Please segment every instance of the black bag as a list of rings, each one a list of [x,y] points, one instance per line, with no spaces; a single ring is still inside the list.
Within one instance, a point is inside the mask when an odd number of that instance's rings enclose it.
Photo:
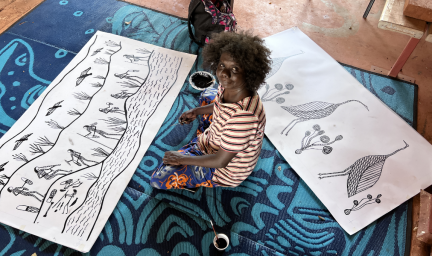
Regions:
[[[191,0],[189,7],[188,20],[188,25],[189,35],[192,40],[200,46],[204,46],[210,38],[212,33],[219,33],[223,31],[235,31],[236,21],[231,8],[227,0],[214,0],[216,4],[211,0]],[[191,25],[193,25],[195,30],[195,36],[193,33]]]

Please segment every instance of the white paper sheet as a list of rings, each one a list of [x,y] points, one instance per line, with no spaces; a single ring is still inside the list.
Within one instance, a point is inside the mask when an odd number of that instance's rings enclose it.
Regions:
[[[162,124],[181,88],[197,56],[174,51],[126,38],[98,31],[70,63],[5,135],[0,139],[0,165],[3,170],[0,174],[0,222],[74,249],[83,252],[89,251],[99,235],[121,196],[148,147]]]
[[[366,89],[350,74],[309,38],[296,27],[264,39],[267,45],[272,51],[272,70],[266,81],[267,85],[258,92],[264,102],[267,117],[266,134],[288,162],[314,192],[346,232],[353,234],[404,202],[432,183],[432,146],[420,135],[395,113]]]

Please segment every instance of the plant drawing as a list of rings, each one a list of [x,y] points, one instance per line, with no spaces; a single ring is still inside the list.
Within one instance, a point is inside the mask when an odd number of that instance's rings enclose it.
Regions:
[[[278,97],[287,94],[291,93],[290,92],[294,87],[294,85],[290,84],[285,84],[285,86],[279,83],[274,85],[275,88],[269,89],[270,87],[266,82],[266,91],[261,98],[263,102],[270,101],[277,102],[275,103],[281,104],[285,102],[285,99],[282,97]]]
[[[402,150],[403,150],[410,146],[404,141],[405,145],[403,148],[398,149],[392,153],[385,155],[371,155],[363,157],[359,159],[353,164],[343,171],[342,172],[324,173],[319,173],[319,179],[348,175],[347,186],[348,198],[356,194],[366,190],[375,185],[375,184],[379,179],[382,172],[383,167],[387,158],[393,155]]]
[[[314,119],[319,119],[324,118],[330,115],[340,106],[350,102],[357,102],[361,104],[368,110],[369,110],[367,106],[361,102],[357,100],[349,100],[344,102],[336,104],[318,101],[310,102],[305,104],[294,106],[280,106],[285,110],[297,118],[292,121],[282,130],[281,134],[283,134],[285,130],[287,130],[285,134],[287,136],[290,130],[298,123]]]
[[[365,206],[369,204],[377,203],[377,204],[381,203],[381,199],[380,199],[382,195],[380,194],[378,194],[376,198],[373,198],[372,195],[368,194],[367,197],[368,198],[364,198],[359,202],[356,200],[353,201],[354,206],[350,209],[345,209],[344,212],[347,216],[348,215],[353,211],[355,211],[359,210]]]
[[[323,130],[321,130],[320,126],[317,124],[313,126],[313,132],[311,133],[310,131],[306,131],[305,136],[302,140],[301,144],[301,148],[296,150],[295,153],[300,155],[303,151],[312,149],[317,150],[322,150],[322,153],[326,155],[331,153],[333,149],[333,148],[329,146],[335,142],[343,139],[343,135],[338,135],[335,139],[334,141],[330,141],[330,138],[326,135],[322,135],[326,132]],[[320,139],[314,142],[312,142],[313,139],[318,136],[320,136]]]

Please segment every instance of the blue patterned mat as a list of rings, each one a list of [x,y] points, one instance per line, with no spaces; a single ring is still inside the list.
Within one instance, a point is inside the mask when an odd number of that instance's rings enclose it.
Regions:
[[[146,154],[99,238],[88,255],[135,255],[139,256],[156,255],[218,255],[211,243],[214,236],[208,220],[214,220],[218,232],[227,234],[230,238],[230,245],[224,254],[237,256],[258,255],[368,255],[404,255],[410,240],[410,210],[408,202],[402,205],[355,235],[349,236],[344,232],[317,198],[266,138],[258,164],[251,176],[237,188],[200,189],[195,194],[185,191],[158,191],[149,186],[150,175],[161,160],[165,151],[177,149],[194,138],[198,122],[182,126],[172,126],[182,112],[196,106],[199,93],[185,83],[167,118]],[[53,80],[98,29],[179,51],[195,53],[198,47],[189,40],[186,21],[114,0],[81,1],[47,0],[0,36],[0,137],[4,134]],[[349,66],[345,66],[348,72],[411,125],[415,125],[416,86],[376,75]],[[0,224],[0,255],[82,255],[78,252]]]

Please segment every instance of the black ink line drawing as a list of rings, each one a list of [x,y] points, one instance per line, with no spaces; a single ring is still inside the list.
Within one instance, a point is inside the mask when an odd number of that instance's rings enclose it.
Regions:
[[[123,132],[127,129],[126,128],[127,121],[116,117],[108,117],[108,119],[100,119],[107,123],[111,130],[113,130],[117,132]]]
[[[122,56],[126,58],[131,62],[131,63],[143,61],[147,61],[149,57],[145,57],[132,55],[126,55],[128,54]]]
[[[64,188],[59,190],[61,191],[62,192],[63,192],[67,190],[67,187],[68,189],[73,182],[73,179],[69,179],[67,180],[62,182],[59,184],[64,186]]]
[[[29,162],[29,161],[24,154],[20,153],[21,154],[17,154],[13,155],[13,159],[18,161]]]
[[[52,206],[53,206],[54,202],[50,202],[50,204],[47,210],[43,216],[43,217],[47,217],[48,213]]]
[[[273,76],[280,68],[285,60],[291,57],[305,53],[301,50],[296,50],[296,52],[288,56],[277,58],[273,58],[272,60],[271,69],[269,73],[266,78],[266,80]]]
[[[17,210],[30,212],[31,213],[37,213],[39,212],[39,208],[38,208],[31,206],[24,205],[20,205],[16,207]]]
[[[50,193],[49,198],[45,201],[50,204],[46,212],[43,216],[43,217],[47,217],[49,211],[53,205],[54,204],[53,200],[57,192],[57,189],[53,189]]]
[[[64,161],[70,165],[70,162],[72,162],[79,166],[81,166],[81,163],[86,166],[90,166],[89,165],[85,163],[87,162],[98,163],[95,161],[89,160],[80,155],[82,154],[78,152],[71,149],[67,150],[67,151],[71,156],[71,160],[67,161],[67,160]]]
[[[99,88],[103,86],[103,84],[99,82],[95,82],[97,83],[91,83],[92,87],[94,87]]]
[[[15,145],[13,149],[14,150],[16,150],[23,142],[28,140],[28,138],[34,133],[30,133],[30,134],[25,135],[19,139],[15,141]]]
[[[77,133],[78,135],[90,140],[103,146],[112,150],[114,150],[110,147],[109,147],[102,143],[88,137],[85,137],[84,135]]]
[[[57,84],[52,87],[52,90],[50,90],[50,92],[59,85],[64,79],[67,75],[68,75],[80,64],[88,57],[89,52],[87,52],[87,54],[84,59],[81,60],[76,66],[66,73],[66,74]],[[19,135],[16,135],[16,136],[10,139],[0,146],[0,150],[2,148],[17,136]],[[46,97],[43,100],[42,98],[42,102],[39,107],[37,112],[39,113],[41,110],[45,101]],[[36,118],[39,115],[35,115],[31,121],[30,124],[25,127],[22,132],[26,130],[29,126]],[[98,38],[98,36],[96,35],[94,40],[91,44],[89,50],[90,52],[91,47],[95,44]]]
[[[126,90],[123,90],[119,93],[115,94],[111,94],[111,97],[118,99],[124,99],[129,97],[133,95],[133,93],[127,93]]]
[[[110,47],[119,47],[122,45],[119,43],[117,43],[111,40],[109,40],[105,42],[106,45]]]
[[[94,56],[99,53],[103,50],[103,46],[102,48],[97,49],[93,52],[91,56]]]
[[[137,48],[137,52],[143,54],[150,54],[153,52],[146,50],[148,49],[143,48],[139,48],[138,50]]]
[[[45,152],[42,148],[41,146],[36,143],[34,144],[30,144],[30,152],[34,154],[45,153]]]
[[[91,155],[96,156],[107,158],[110,154],[111,153],[109,153],[103,149],[99,147],[97,148],[91,150],[93,150],[97,152],[98,153],[94,153]]]
[[[127,73],[132,72],[139,72],[139,70],[130,70],[126,71],[127,72],[121,74],[115,73],[114,76],[119,78],[122,79],[126,78],[127,79],[138,78],[142,79],[141,77],[135,76],[131,76]]]
[[[333,148],[329,146],[335,142],[343,139],[343,135],[338,135],[335,139],[334,141],[330,142],[330,138],[326,135],[322,135],[326,132],[325,131],[320,129],[322,128],[317,124],[313,126],[313,132],[311,133],[310,131],[306,131],[305,136],[302,140],[301,144],[301,148],[296,150],[295,153],[300,155],[303,151],[312,149],[315,150],[322,150],[322,153],[327,155],[331,153],[333,149]],[[313,139],[318,136],[320,136],[320,139],[314,142],[312,142]],[[315,148],[318,147],[320,148]]]
[[[141,87],[141,83],[136,82],[128,80],[129,81],[125,81],[119,82],[123,87],[130,88],[137,88]]]
[[[67,113],[70,115],[77,115],[78,116],[82,114],[83,113],[81,113],[77,110],[74,108],[73,109],[68,111]]]
[[[108,107],[104,108],[100,108],[99,111],[106,114],[111,113],[117,113],[123,115],[125,115],[125,112],[121,110],[117,107],[114,107],[112,108],[113,103],[107,102]]]
[[[0,186],[5,186],[7,182],[6,180],[6,182],[1,179],[10,180],[8,179],[10,178],[5,175],[0,175]]]
[[[270,87],[266,82],[266,91],[261,98],[263,102],[270,101],[277,102],[275,103],[281,104],[285,102],[285,99],[282,97],[278,97],[287,94],[291,93],[290,92],[294,87],[294,85],[290,84],[285,84],[285,86],[279,83],[274,85],[275,88],[270,89]]]
[[[149,62],[150,71],[145,82],[138,91],[128,99],[128,106],[126,110],[128,123],[142,120],[142,125],[138,126],[132,125],[128,126],[122,138],[116,146],[114,150],[107,159],[101,161],[100,175],[89,189],[85,198],[78,205],[66,219],[62,232],[89,239],[101,214],[101,207],[104,203],[104,200],[110,200],[106,196],[114,180],[130,165],[133,158],[136,157],[140,144],[140,140],[141,136],[145,136],[143,132],[146,125],[150,117],[156,112],[149,111],[144,115],[143,108],[149,104],[155,108],[159,105],[176,80],[181,62],[181,58],[173,57],[171,62],[168,62],[169,57],[166,53],[153,52]],[[160,69],[163,69],[162,75],[163,79],[159,75],[155,75]],[[134,137],[135,144],[125,143]],[[160,68],[156,66],[162,61]],[[128,153],[124,154],[125,146]],[[122,159],[121,163],[116,159]],[[170,63],[174,63],[171,68]]]
[[[93,180],[99,178],[93,173],[87,173],[81,176],[82,177],[83,177],[87,179],[88,180]]]
[[[31,127],[35,120],[39,118],[43,119],[46,115],[46,110],[52,106],[52,99],[56,100],[58,96],[52,95],[52,93],[61,90],[60,86],[66,80],[75,80],[76,76],[71,77],[71,73],[75,71],[76,72],[83,67],[80,65],[89,55],[91,49],[98,39],[98,36],[96,35],[88,50],[85,57],[77,63],[77,65],[73,67],[61,78],[57,84],[52,84],[48,93],[44,95],[40,102],[36,113],[29,121],[28,125],[21,129],[21,132],[0,145],[0,160],[9,155],[9,158],[27,163],[35,158],[39,158],[41,156],[30,156],[28,160],[24,154],[17,154],[13,155],[14,151],[7,152],[7,156],[5,152],[11,144],[13,148],[15,140],[22,136],[35,130],[35,132],[32,136],[37,137],[45,137],[46,133],[50,134],[49,139],[53,138],[57,142],[56,138],[61,130],[56,130],[50,131],[50,129],[43,129]],[[3,179],[4,186],[0,188],[0,192],[10,197],[14,196],[7,191],[7,185],[10,181],[14,182],[14,187],[16,187],[15,181],[23,176],[27,176],[24,173],[20,175],[20,170],[22,170],[23,163],[19,166],[15,166],[13,172],[7,175],[0,175],[0,179]],[[17,176],[16,179],[12,179],[14,175]],[[38,192],[41,193],[38,188]],[[45,194],[44,190],[43,194]]]
[[[64,186],[64,188],[59,190],[61,191],[59,192],[63,192],[66,191],[69,187],[76,188],[80,186],[82,184],[83,184],[79,179],[74,182],[73,183],[73,179],[69,179],[67,180],[62,182],[59,184]]]
[[[99,79],[105,80],[105,77],[103,76],[98,75],[92,78]]]
[[[93,74],[91,73],[87,73],[90,71],[91,67],[89,67],[89,68],[85,70],[82,72],[81,73],[79,77],[77,78],[76,85],[77,86],[81,84],[85,78]]]
[[[282,130],[281,134],[283,134],[286,129],[288,131],[284,134],[287,136],[290,130],[298,123],[315,119],[319,119],[324,118],[330,115],[340,106],[347,103],[352,102],[357,102],[361,104],[369,111],[367,106],[361,102],[357,100],[349,100],[344,102],[336,104],[324,102],[317,101],[311,102],[305,104],[294,106],[280,106],[285,110],[297,118],[292,121]]]
[[[108,136],[116,136],[120,135],[121,137],[121,134],[111,134],[99,129],[97,129],[97,122],[96,122],[89,125],[86,125],[82,128],[85,128],[89,133],[85,135],[84,136],[84,137],[88,137],[89,135],[93,133],[92,138],[98,138],[100,137],[95,134],[97,134],[105,138],[110,139],[119,139],[117,138],[112,138]]]
[[[120,79],[126,79],[126,81],[118,82],[119,83],[126,87],[131,88],[136,88],[141,87],[145,80],[142,77],[138,76],[133,76],[128,74],[128,72],[135,72],[138,70],[129,70],[126,72],[121,74],[115,73],[117,74],[113,74]]]
[[[108,55],[112,55],[117,51],[115,51],[111,49],[107,49],[104,53]]]
[[[347,187],[348,197],[354,196],[356,194],[366,190],[375,185],[375,184],[379,179],[382,172],[383,167],[387,158],[393,155],[402,150],[406,149],[409,146],[404,140],[405,146],[387,155],[371,155],[363,157],[357,160],[354,164],[350,166],[342,172],[324,173],[320,173],[319,176],[320,179],[348,175],[347,183]]]
[[[78,99],[81,100],[91,100],[92,98],[93,97],[89,95],[84,92],[80,92],[78,93],[74,93],[73,96]]]
[[[47,116],[51,115],[57,108],[62,107],[60,104],[64,101],[62,99],[62,101],[55,103],[52,107],[48,108],[48,111],[46,115]]]
[[[25,196],[29,196],[34,198],[40,202],[42,202],[44,197],[43,195],[35,191],[29,191],[28,188],[25,188],[26,183],[27,184],[32,185],[33,183],[32,181],[26,178],[22,177],[21,179],[25,182],[24,183],[21,187],[10,187],[6,190],[10,193],[11,193],[16,196],[20,195]]]
[[[46,121],[46,122],[51,128],[55,129],[59,129],[64,130],[62,129],[66,128],[60,125],[55,121],[51,119],[50,121]]]
[[[105,65],[109,64],[109,61],[108,61],[103,58],[100,57],[98,58],[94,61],[94,63],[99,64]]]
[[[50,194],[48,200],[47,198],[46,202],[51,203],[57,192],[57,189],[53,189]]]
[[[42,137],[39,137],[37,142],[36,143],[37,145],[42,146],[52,146],[55,144],[50,141],[49,140],[45,135],[42,139]]]
[[[115,131],[119,133],[121,133],[125,132],[126,128],[125,126],[120,126],[111,128],[110,129]]]
[[[0,172],[4,171],[5,170],[4,166],[9,162],[6,162],[0,165]]]
[[[376,198],[373,198],[372,195],[368,194],[367,197],[368,198],[364,198],[359,202],[356,200],[353,201],[354,206],[350,209],[345,209],[344,212],[347,216],[348,215],[353,211],[355,211],[359,210],[365,206],[369,204],[377,203],[377,204],[381,203],[381,199],[380,199],[382,195],[380,194],[378,194]]]
[[[63,214],[67,214],[69,213],[70,201],[74,198],[77,193],[77,189],[73,189],[73,193],[69,194],[67,193],[70,191],[67,191],[63,197],[55,204],[53,206],[53,210],[54,208],[56,213],[59,210],[63,210],[62,213]],[[69,200],[66,204],[65,201],[66,201],[69,196]],[[60,203],[61,201],[61,205]]]
[[[58,175],[64,175],[68,174],[72,172],[72,170],[68,170],[70,171],[59,169],[55,170],[51,169],[57,166],[60,166],[60,164],[56,164],[58,165],[52,165],[40,167],[36,166],[34,169],[34,170],[37,175],[39,179],[43,178],[47,180],[49,180],[53,178]]]
[[[71,207],[76,204],[76,203],[78,199],[77,197],[70,206]]]

